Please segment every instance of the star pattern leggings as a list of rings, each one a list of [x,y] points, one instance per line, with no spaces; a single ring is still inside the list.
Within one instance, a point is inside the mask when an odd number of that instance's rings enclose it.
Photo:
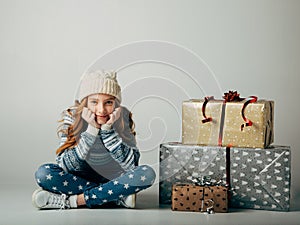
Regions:
[[[63,169],[56,164],[48,163],[40,166],[34,175],[39,186],[48,191],[60,194],[73,195],[84,194],[87,207],[92,208],[102,205],[109,202],[113,202],[123,197],[136,193],[149,187],[154,183],[155,177],[155,173],[153,169],[146,165],[138,166],[132,170],[127,171],[118,177],[105,183],[99,184],[89,181],[83,178],[67,172],[63,171]]]

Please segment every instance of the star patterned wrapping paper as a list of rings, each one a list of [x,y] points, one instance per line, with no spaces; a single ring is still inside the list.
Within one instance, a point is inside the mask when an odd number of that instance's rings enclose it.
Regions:
[[[280,211],[288,211],[290,206],[290,177],[291,159],[289,146],[271,146],[265,149],[239,148],[231,148],[230,155],[230,180],[232,189],[229,204],[230,207],[240,208],[257,209]],[[185,145],[179,143],[165,143],[160,145],[160,167],[159,200],[160,204],[171,204],[172,184],[191,183],[192,177],[197,177],[210,176],[213,183],[221,179],[225,185],[226,175],[226,147],[211,146]]]
[[[273,101],[260,100],[256,102],[248,104],[245,110],[245,116],[253,122],[252,126],[245,127],[241,131],[241,125],[245,123],[242,117],[241,111],[245,101],[237,102],[230,102],[226,103],[224,114],[224,121],[222,125],[221,122],[223,100],[211,100],[206,104],[205,111],[206,116],[211,117],[212,121],[210,122],[202,123],[202,119],[204,119],[202,112],[202,107],[204,100],[194,100],[184,101],[182,107],[182,142],[185,144],[189,144],[210,145],[217,146],[218,144],[221,125],[223,128],[222,135],[222,146],[228,146],[229,144],[235,147],[262,148],[265,148],[270,145],[273,141],[274,136],[273,131],[274,103]]]

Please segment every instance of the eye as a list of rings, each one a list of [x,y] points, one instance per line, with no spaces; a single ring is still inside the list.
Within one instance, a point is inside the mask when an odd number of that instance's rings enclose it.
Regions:
[[[107,105],[113,105],[114,101],[113,100],[109,100],[104,103]]]
[[[96,100],[92,100],[89,102],[93,105],[96,105],[97,103],[97,101]]]

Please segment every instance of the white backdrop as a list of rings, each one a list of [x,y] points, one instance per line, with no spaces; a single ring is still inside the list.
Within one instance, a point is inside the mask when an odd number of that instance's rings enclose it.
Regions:
[[[1,115],[0,119],[1,145],[1,163],[0,167],[1,183],[30,185],[34,186],[33,173],[40,163],[54,160],[58,140],[56,134],[57,122],[61,111],[72,104],[81,74],[101,56],[111,52],[116,52],[116,48],[150,40],[173,45],[187,53],[193,54],[195,62],[187,61],[186,57],[154,48],[155,54],[178,59],[190,68],[197,64],[207,68],[199,71],[193,70],[189,75],[174,65],[153,61],[135,63],[125,66],[126,59],[140,55],[132,49],[122,56],[124,61],[119,64],[119,80],[124,89],[124,105],[130,106],[134,114],[139,143],[142,153],[142,163],[147,163],[157,167],[159,143],[167,141],[180,141],[181,129],[179,101],[186,98],[201,98],[205,95],[214,95],[221,98],[222,93],[231,89],[239,91],[243,97],[256,94],[259,98],[271,99],[275,101],[275,143],[292,146],[292,196],[300,193],[300,183],[296,173],[300,170],[299,107],[298,101],[300,78],[300,26],[300,1],[294,0],[245,0],[211,1],[137,0],[89,0],[85,1],[57,0],[52,1],[36,0],[0,0],[0,73]]]

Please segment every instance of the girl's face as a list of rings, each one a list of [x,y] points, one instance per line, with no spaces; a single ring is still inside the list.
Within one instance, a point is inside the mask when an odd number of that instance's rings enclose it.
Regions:
[[[95,112],[95,118],[97,123],[101,125],[101,124],[105,124],[109,119],[109,115],[114,112],[115,106],[115,97],[105,94],[94,94],[89,96],[88,95],[87,108],[90,109],[94,114]]]

